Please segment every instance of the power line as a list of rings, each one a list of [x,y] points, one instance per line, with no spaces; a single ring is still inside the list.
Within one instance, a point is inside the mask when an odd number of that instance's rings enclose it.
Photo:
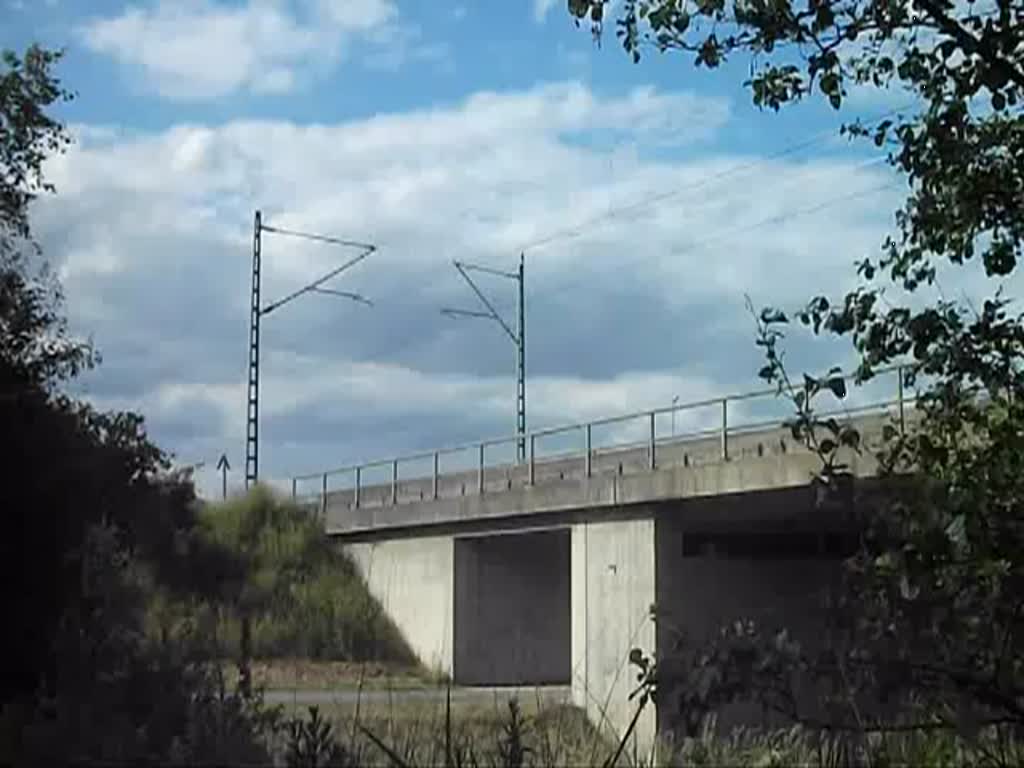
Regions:
[[[899,186],[895,181],[827,199],[814,205],[766,218],[741,227],[732,227],[715,232],[708,236],[692,242],[683,248],[675,249],[672,253],[679,254],[688,252],[701,245],[704,245],[727,236],[746,232],[770,224],[779,223],[820,211],[843,202],[868,196],[872,194]]]
[[[737,227],[730,227],[721,229],[679,248],[673,249],[673,253],[680,254],[689,252],[700,246],[734,234],[739,234],[775,223],[779,223],[820,211],[841,203],[866,197],[877,192],[898,187],[899,182],[887,182],[879,185],[833,197],[806,207],[788,211],[778,214]],[[451,317],[470,317],[495,320],[501,324],[505,332],[515,341],[516,337],[489,304],[485,301],[489,311],[482,311],[450,308],[446,307],[441,309],[441,314]],[[515,279],[517,275],[494,268],[455,261],[456,267],[462,266],[466,270],[477,271],[503,277]],[[846,167],[846,170],[860,169],[884,162],[885,157],[873,157]],[[699,210],[713,203],[713,199],[689,210]],[[470,286],[477,290],[467,276],[463,274]]]
[[[844,172],[850,172],[858,170],[883,163],[887,158],[875,156],[854,164],[842,167]],[[712,206],[716,203],[716,199],[712,197],[707,197],[701,202],[694,206],[687,208],[686,213],[692,213]],[[806,178],[796,177],[783,183],[782,187],[773,187],[773,193],[778,193],[779,189],[783,189],[798,183],[806,182]]]
[[[617,216],[648,207],[687,192],[705,187],[715,182],[758,167],[770,161],[788,156],[832,138],[835,134],[835,129],[831,128],[819,132],[810,138],[788,146],[759,159],[737,164],[718,172],[683,185],[648,196],[637,201],[605,212],[578,223],[571,227],[562,229],[519,246],[516,250],[523,251],[534,250],[558,241],[578,237],[588,230]],[[912,102],[882,113],[869,122],[876,122],[892,116],[910,107]]]

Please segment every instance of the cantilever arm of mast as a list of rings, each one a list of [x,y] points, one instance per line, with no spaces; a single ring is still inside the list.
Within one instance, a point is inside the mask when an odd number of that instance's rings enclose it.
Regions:
[[[487,308],[491,314],[479,313],[479,316],[490,317],[498,322],[515,344],[520,343],[517,335],[501,317],[495,308],[473,281],[467,273],[467,266],[479,270],[510,277],[512,275],[482,267],[474,267],[470,265],[465,265],[458,261],[453,261],[453,264],[481,301]],[[469,311],[455,310],[454,314],[469,314]]]
[[[508,272],[489,267],[467,263],[468,262],[454,261],[455,265],[462,268],[467,271],[477,271],[511,279],[518,280],[518,274]]]
[[[478,311],[453,308],[447,308],[447,307],[440,310],[441,314],[452,317],[462,316],[489,319],[498,319],[491,313]]]
[[[377,250],[375,245],[314,234],[299,232],[263,225],[262,229],[269,232],[323,242],[344,247],[357,248],[363,250],[360,254],[305,286],[272,303],[267,305],[260,310],[260,315],[265,315],[303,295],[312,292],[331,293],[372,305],[369,301],[354,294],[350,295],[344,292],[331,291],[320,287],[329,280],[358,263]]]
[[[291,230],[265,225],[261,225],[261,229],[268,232],[322,242],[342,246],[362,249],[372,253],[378,249],[375,245],[358,241],[353,241],[312,233],[308,233]]]
[[[373,302],[367,298],[357,293],[317,287],[312,290],[318,294],[330,295],[345,298],[361,303],[365,304],[369,306],[373,306]]]

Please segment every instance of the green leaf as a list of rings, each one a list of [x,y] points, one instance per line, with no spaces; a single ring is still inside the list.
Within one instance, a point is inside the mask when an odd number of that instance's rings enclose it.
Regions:
[[[761,318],[762,323],[766,325],[775,324],[784,324],[788,323],[788,317],[783,311],[769,307],[762,309]]]
[[[836,398],[841,399],[845,398],[847,394],[847,389],[845,379],[841,377],[833,377],[826,382],[826,386],[830,389]]]
[[[571,15],[578,19],[582,19],[588,14],[591,2],[591,0],[568,0],[568,9]]]
[[[856,429],[852,427],[847,427],[840,432],[840,443],[845,446],[855,449],[859,449],[861,440],[860,432]]]
[[[964,515],[960,514],[955,517],[946,527],[944,531],[947,538],[958,547],[962,548],[967,546],[966,522]]]
[[[882,570],[887,570],[893,568],[895,564],[895,556],[890,552],[885,552],[875,558],[873,562],[875,567]]]
[[[900,576],[899,587],[900,595],[906,600],[911,601],[916,599],[920,593],[920,588],[910,582],[908,575],[905,573]]]

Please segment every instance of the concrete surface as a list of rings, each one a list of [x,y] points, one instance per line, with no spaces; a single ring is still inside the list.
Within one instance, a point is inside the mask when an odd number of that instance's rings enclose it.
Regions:
[[[568,684],[571,676],[570,643],[570,532],[568,528],[528,533],[455,538],[455,638],[454,681],[461,685],[529,685]]]
[[[398,502],[392,504],[390,485],[364,489],[357,509],[349,491],[328,494],[325,527],[354,556],[371,589],[425,665],[454,676],[457,683],[527,685],[570,680],[572,701],[586,710],[593,722],[619,736],[632,720],[638,702],[629,700],[639,671],[627,661],[633,648],[661,656],[673,647],[669,627],[685,630],[692,640],[706,637],[723,622],[738,618],[785,619],[801,637],[821,639],[820,614],[814,601],[836,573],[835,557],[793,551],[792,542],[819,541],[800,532],[843,531],[850,524],[849,508],[816,509],[810,479],[821,466],[817,457],[794,447],[788,432],[776,429],[730,436],[728,461],[722,461],[719,437],[657,445],[653,471],[647,445],[594,456],[592,477],[585,477],[582,455],[537,463],[535,484],[526,483],[526,466],[487,469],[483,494],[477,472],[442,475],[436,500],[430,479],[401,481]],[[673,719],[672,698],[667,696],[657,713],[649,706],[638,722],[633,745],[642,755],[651,746],[658,723]],[[868,453],[844,457],[857,477],[871,477],[878,469]],[[760,713],[735,708],[724,714],[724,722],[757,722]],[[873,415],[858,424],[870,443],[885,420]],[[649,610],[657,603],[666,619],[657,631]],[[768,544],[768,557],[756,556]]]
[[[326,524],[327,534],[342,537],[375,533],[385,537],[407,529],[462,524],[513,517],[526,517],[586,510],[595,517],[605,510],[632,505],[789,487],[806,487],[820,464],[816,456],[806,454],[754,457],[695,467],[674,466],[632,475],[605,475],[584,479],[553,480],[542,485],[515,488],[507,492],[427,501],[420,503],[350,510],[342,507],[329,506]],[[872,475],[876,467],[871,459],[853,457],[850,462],[856,475]]]
[[[638,704],[628,699],[636,684],[636,670],[628,661],[631,649],[640,648],[649,653],[655,649],[655,629],[648,613],[655,600],[655,525],[652,519],[578,524],[572,528],[572,619],[573,703],[583,708],[594,723],[619,738],[624,734]],[[634,731],[633,746],[642,754],[649,750],[654,741],[656,720],[653,706],[647,706]]]
[[[337,534],[414,525],[428,525],[479,515],[497,515],[558,510],[589,503],[608,504],[655,501],[671,489],[650,485],[651,476],[690,477],[688,494],[773,487],[792,481],[795,472],[803,483],[818,462],[792,438],[788,430],[772,427],[730,433],[728,440],[728,461],[723,461],[720,436],[692,438],[659,439],[655,447],[656,473],[650,471],[650,452],[648,444],[592,452],[592,477],[585,477],[585,454],[536,457],[534,485],[529,484],[527,464],[485,467],[483,494],[478,470],[446,473],[443,466],[438,485],[438,499],[433,498],[433,477],[402,478],[400,469],[397,503],[393,503],[391,483],[362,486],[359,507],[355,507],[353,490],[328,490],[325,521],[329,532]],[[853,418],[867,445],[877,444],[883,425],[890,422],[890,416],[876,413]],[[756,477],[723,477],[714,468],[735,465],[772,467],[776,477],[758,485]],[[849,455],[856,473],[872,475],[876,468],[869,456]],[[351,484],[351,479],[334,477],[331,484]],[[323,499],[314,497],[308,503],[320,507]],[[753,469],[755,475],[765,470]]]
[[[454,559],[452,537],[444,536],[349,544],[344,548],[353,558],[365,580],[370,592],[381,604],[383,609],[394,622],[422,663],[432,670],[450,675],[453,669]]]

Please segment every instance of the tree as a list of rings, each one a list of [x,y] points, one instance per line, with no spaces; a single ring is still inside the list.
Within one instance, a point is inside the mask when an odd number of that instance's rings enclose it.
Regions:
[[[887,243],[882,259],[862,263],[862,272],[868,280],[881,269],[910,290],[934,278],[934,260],[941,257],[959,265],[980,255],[989,276],[1003,276],[1012,272],[1020,255],[1024,224],[1020,201],[1024,195],[1024,136],[1020,102],[1024,94],[1024,5],[1018,0],[993,0],[995,5],[945,0],[771,0],[624,0],[617,24],[621,44],[638,62],[643,46],[690,53],[699,67],[716,68],[734,54],[747,53],[751,60],[750,90],[755,104],[772,110],[818,92],[836,109],[840,109],[849,84],[872,84],[885,89],[900,85],[914,95],[921,109],[908,117],[883,121],[871,128],[855,123],[846,128],[856,135],[870,135],[878,145],[891,147],[890,162],[906,174],[911,191],[899,218],[900,236]],[[596,34],[602,34],[605,0],[569,0],[569,11],[579,19],[589,15]],[[874,315],[865,308],[845,313],[854,330],[866,330]],[[897,328],[907,331],[913,316],[887,319]]]
[[[28,212],[30,203],[42,192],[54,192],[53,186],[44,179],[42,164],[47,157],[63,151],[70,142],[70,137],[60,122],[46,112],[54,105],[73,98],[72,94],[61,87],[60,81],[51,73],[64,54],[32,44],[23,57],[5,49],[0,57],[5,70],[0,78],[0,255],[7,255],[15,250],[17,245],[32,242]]]
[[[855,121],[842,130],[888,149],[888,161],[907,179],[908,195],[878,256],[864,258],[856,267],[862,283],[836,303],[817,295],[794,318],[769,307],[757,315],[759,344],[767,356],[761,375],[794,401],[793,434],[823,457],[821,481],[835,489],[844,471],[829,461],[840,443],[859,450],[859,436],[817,417],[812,402],[828,393],[837,372],[793,384],[783,362],[782,329],[793,319],[814,333],[849,339],[860,358],[854,379],[864,383],[881,367],[903,362],[908,385],[917,387],[919,421],[907,432],[891,427],[880,450],[883,494],[861,502],[863,537],[847,566],[843,588],[833,606],[837,622],[831,652],[812,658],[789,638],[746,623],[724,629],[716,646],[671,669],[638,655],[649,691],[681,681],[691,709],[749,695],[808,724],[863,733],[878,728],[957,728],[975,733],[983,725],[1008,724],[1024,730],[1024,444],[1024,318],[1013,310],[1000,282],[1015,272],[1024,245],[1024,3],[1018,0],[969,1],[927,0],[624,0],[615,21],[619,39],[636,62],[645,47],[693,55],[696,65],[713,69],[737,54],[750,57],[753,103],[772,111],[816,94],[840,111],[850,85],[901,88],[912,95],[916,106],[871,126]],[[930,301],[922,292],[943,262],[964,268],[978,260],[989,282],[978,306],[945,298]],[[802,677],[828,678],[836,691],[817,720],[800,709],[790,683]],[[604,0],[568,0],[576,20],[589,18],[596,36],[604,34]],[[882,717],[861,708],[859,702],[890,696],[898,705]],[[881,300],[887,284],[903,294]]]
[[[0,695],[0,760],[5,763],[56,763],[86,761],[227,761],[244,757],[255,762],[269,761],[256,733],[264,718],[257,699],[236,700],[217,692],[205,667],[190,657],[187,643],[156,646],[143,633],[142,618],[149,583],[179,595],[216,597],[222,577],[238,578],[238,560],[198,535],[196,495],[189,476],[169,472],[168,456],[147,436],[143,417],[132,412],[101,412],[64,394],[62,385],[99,361],[91,346],[68,335],[58,282],[39,262],[41,252],[32,237],[29,206],[39,193],[54,191],[43,175],[44,160],[68,146],[69,134],[47,110],[67,96],[52,71],[61,54],[31,46],[23,57],[5,51],[0,72],[0,417],[5,443],[6,511],[0,556],[8,646]],[[218,740],[202,729],[212,725],[216,733],[231,733],[233,741]]]

